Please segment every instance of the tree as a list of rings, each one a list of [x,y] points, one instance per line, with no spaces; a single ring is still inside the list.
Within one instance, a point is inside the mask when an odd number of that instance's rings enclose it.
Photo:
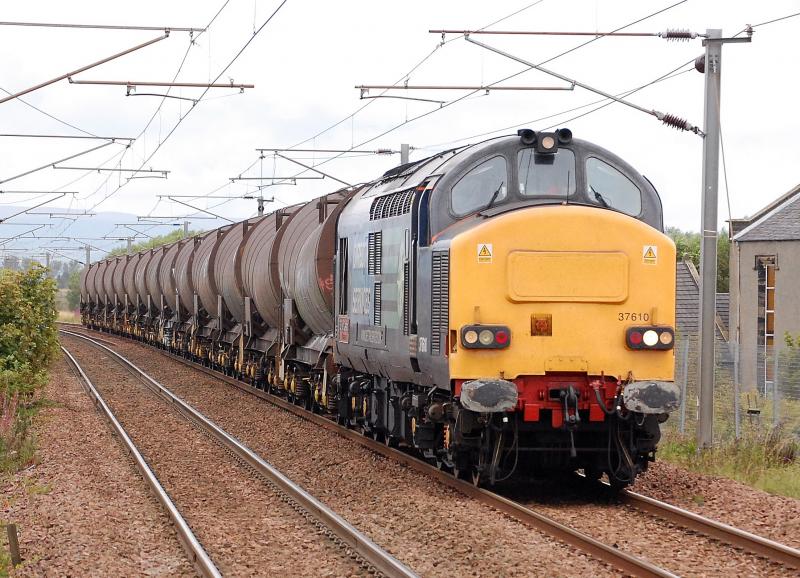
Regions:
[[[76,269],[71,272],[69,276],[67,296],[66,297],[68,306],[71,311],[77,309],[80,303],[80,271]]]
[[[701,237],[699,232],[685,231],[675,227],[668,227],[665,232],[676,243],[676,254],[678,259],[688,258],[699,271],[700,267],[700,257]],[[729,291],[729,266],[730,242],[727,228],[723,228],[719,232],[717,244],[717,292],[724,293]]]
[[[153,237],[144,242],[133,244],[130,251],[133,253],[162,246],[184,238],[185,236],[182,229],[178,229],[167,234]],[[128,251],[126,246],[119,246],[111,250],[108,255],[110,257],[127,254]],[[194,236],[202,231],[190,231],[188,237]]]

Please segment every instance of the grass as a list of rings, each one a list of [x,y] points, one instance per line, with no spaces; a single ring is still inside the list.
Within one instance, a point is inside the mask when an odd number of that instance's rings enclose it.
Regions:
[[[658,457],[664,460],[698,473],[725,477],[733,479],[769,493],[800,499],[800,442],[779,427],[765,432],[752,431],[738,440],[732,440],[716,445],[713,449],[698,453],[696,444],[693,438],[674,433],[666,434],[659,445]]]
[[[80,314],[74,311],[58,310],[58,322],[79,324],[81,320]]]

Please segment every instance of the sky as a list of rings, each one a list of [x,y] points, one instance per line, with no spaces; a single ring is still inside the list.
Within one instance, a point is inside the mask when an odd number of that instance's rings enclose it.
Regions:
[[[375,99],[361,99],[357,85],[488,85],[515,74],[500,86],[567,86],[564,82],[468,42],[452,33],[443,40],[429,28],[608,32],[677,3],[673,1],[561,0],[480,2],[471,0],[405,1],[220,0],[109,2],[3,2],[1,21],[206,28],[206,32],[171,31],[167,38],[74,76],[74,80],[213,82],[255,84],[253,89],[212,88],[203,95],[204,88],[172,88],[169,100],[141,93],[165,94],[165,87],[139,87],[128,97],[125,86],[71,84],[65,79],[0,105],[0,133],[136,138],[113,142],[89,139],[21,138],[0,136],[0,182],[41,166],[48,168],[0,184],[0,190],[69,191],[75,195],[0,194],[0,204],[26,207],[54,198],[36,212],[55,207],[77,212],[111,212],[180,218],[196,211],[159,195],[198,195],[212,198],[176,198],[236,221],[254,215],[257,203],[241,196],[257,194],[255,178],[296,176],[303,168],[268,153],[262,160],[256,148],[399,149],[402,142],[410,145],[412,161],[451,147],[529,128],[569,127],[576,137],[593,141],[623,157],[653,182],[662,197],[666,225],[689,230],[700,229],[702,137],[668,127],[649,115],[617,103],[575,118],[599,105],[566,112],[602,98],[583,89],[551,91],[368,91]],[[720,174],[719,220],[748,216],[799,183],[800,123],[796,101],[800,80],[795,70],[800,16],[756,27],[751,43],[723,46],[721,121],[727,172]],[[671,113],[703,127],[704,78],[687,63],[704,51],[701,40],[669,41],[655,37],[605,37],[553,59],[594,37],[480,35],[476,40],[547,68],[604,91],[616,93],[644,85],[675,69],[686,72],[645,88],[628,99],[646,109]],[[163,31],[117,30],[0,26],[0,91],[18,92],[163,35]],[[630,32],[721,29],[731,37],[746,27],[800,12],[800,1],[688,0],[624,30]],[[400,162],[399,155],[351,154],[331,159],[332,153],[292,153],[287,155],[349,184],[369,181]],[[341,184],[326,176],[262,189],[270,210],[336,190]],[[132,172],[55,169],[61,167],[164,170],[168,178],[128,178]],[[74,234],[76,221],[53,218],[49,236]],[[93,229],[97,237],[121,234],[107,221]],[[0,239],[19,233],[21,227],[1,223]],[[212,222],[197,219],[190,226],[205,229]],[[103,144],[101,149],[58,162]],[[166,226],[148,230],[148,235],[169,230]],[[385,96],[410,96],[423,101]]]

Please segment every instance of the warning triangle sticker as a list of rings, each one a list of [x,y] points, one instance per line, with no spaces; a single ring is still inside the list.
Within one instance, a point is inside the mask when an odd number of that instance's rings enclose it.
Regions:
[[[657,246],[651,245],[645,245],[642,252],[643,258],[643,263],[648,264],[657,264],[657,252],[658,254]]]
[[[478,263],[492,263],[493,247],[491,243],[477,243],[477,259]]]

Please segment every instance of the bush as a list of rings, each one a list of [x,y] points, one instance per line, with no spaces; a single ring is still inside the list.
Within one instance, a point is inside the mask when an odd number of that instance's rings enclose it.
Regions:
[[[7,470],[23,465],[30,458],[32,445],[27,432],[37,405],[34,398],[35,391],[46,383],[48,366],[57,354],[58,346],[56,327],[55,282],[47,277],[46,268],[36,265],[24,271],[0,270],[0,395],[2,399],[2,413],[0,417],[0,468]]]

